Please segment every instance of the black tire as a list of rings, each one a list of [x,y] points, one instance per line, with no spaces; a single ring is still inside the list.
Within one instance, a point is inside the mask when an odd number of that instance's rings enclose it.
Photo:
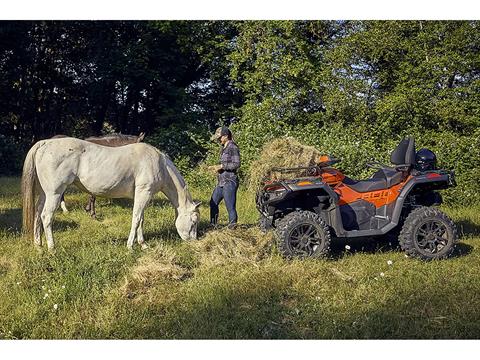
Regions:
[[[319,215],[308,211],[297,211],[289,214],[276,222],[276,231],[278,247],[281,253],[288,258],[299,257],[322,257],[328,254],[330,250],[331,235],[328,227]]]
[[[400,233],[399,238],[400,246],[409,256],[419,258],[423,260],[435,260],[448,258],[453,252],[458,240],[458,236],[456,226],[448,216],[438,209],[433,207],[421,207],[412,211],[405,220],[404,224]]]
[[[259,225],[261,232],[265,234],[266,233],[273,228],[271,223],[269,219],[262,214],[260,214]]]

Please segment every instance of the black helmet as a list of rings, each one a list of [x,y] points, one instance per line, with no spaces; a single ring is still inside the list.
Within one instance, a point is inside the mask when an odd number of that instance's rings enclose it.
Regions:
[[[416,166],[415,164],[416,169],[420,171],[435,170],[436,168],[436,156],[432,151],[428,149],[423,148],[418,151],[417,152],[415,158]]]

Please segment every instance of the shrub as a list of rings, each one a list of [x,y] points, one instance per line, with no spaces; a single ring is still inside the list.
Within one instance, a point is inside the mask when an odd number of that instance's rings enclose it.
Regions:
[[[390,165],[390,155],[403,137],[412,135],[415,139],[417,150],[424,147],[436,152],[439,167],[450,170],[454,170],[456,174],[457,186],[442,192],[445,202],[450,205],[472,205],[480,202],[479,180],[480,176],[480,128],[470,135],[463,135],[448,131],[436,131],[417,128],[408,128],[398,133],[392,133],[368,124],[357,126],[347,125],[338,123],[327,126],[320,126],[313,124],[309,124],[292,128],[284,127],[282,134],[292,136],[303,144],[313,146],[322,153],[332,155],[342,160],[337,166],[350,177],[360,179],[370,177],[374,170],[366,167],[366,162],[374,160]],[[242,164],[244,172],[248,170],[253,160],[259,158],[260,150],[264,144],[279,136],[282,127],[264,126],[259,123],[255,124],[250,123],[246,126],[237,125],[237,132],[241,135],[238,140],[241,151],[247,153]],[[276,131],[258,134],[271,128]],[[248,137],[249,132],[254,134]]]
[[[0,175],[15,175],[20,174],[22,170],[23,160],[25,152],[22,146],[11,138],[8,138],[0,134]]]

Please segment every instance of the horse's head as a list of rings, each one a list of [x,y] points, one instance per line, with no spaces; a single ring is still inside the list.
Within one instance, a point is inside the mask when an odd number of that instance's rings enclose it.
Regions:
[[[178,212],[177,218],[175,223],[178,233],[183,240],[197,240],[197,227],[200,220],[200,215],[198,209],[201,203],[199,202],[197,203],[193,203],[189,206],[188,206],[183,210]]]

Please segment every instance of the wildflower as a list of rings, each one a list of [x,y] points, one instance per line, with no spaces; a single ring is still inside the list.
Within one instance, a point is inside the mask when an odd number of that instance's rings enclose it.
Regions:
[[[53,306],[54,310],[57,310],[58,308],[58,304],[54,304]]]
[[[387,263],[387,265],[391,265],[394,263],[390,260],[388,260]]]
[[[48,290],[48,293],[51,293],[51,290]]]
[[[44,298],[45,299],[50,295],[47,293],[45,293]]]
[[[44,290],[46,289],[44,288],[46,288],[43,284],[41,288]]]
[[[348,250],[352,249],[351,248],[349,245],[345,245],[345,249]]]
[[[19,281],[15,283],[18,285],[20,285],[22,283]]]
[[[62,289],[65,289],[65,285],[62,285]]]
[[[384,277],[385,275],[382,271],[380,274],[381,277]]]

